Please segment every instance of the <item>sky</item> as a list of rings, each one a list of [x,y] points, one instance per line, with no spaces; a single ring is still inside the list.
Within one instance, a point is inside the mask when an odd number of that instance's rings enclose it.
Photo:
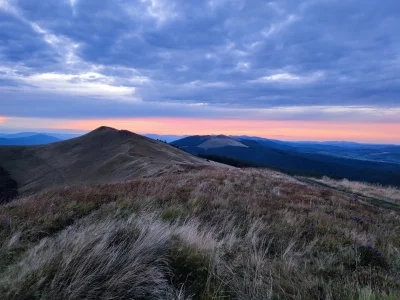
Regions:
[[[0,0],[0,131],[84,132],[103,125],[144,133],[189,135],[196,134],[226,134],[259,136],[285,140],[340,140],[377,143],[400,143],[400,13],[400,0],[282,0],[276,1],[246,0],[56,0]]]

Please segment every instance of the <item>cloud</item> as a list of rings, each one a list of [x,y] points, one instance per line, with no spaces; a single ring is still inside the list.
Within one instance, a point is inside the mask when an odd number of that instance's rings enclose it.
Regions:
[[[278,33],[284,30],[284,29],[300,19],[298,16],[292,14],[290,15],[289,15],[284,19],[276,23],[271,24],[268,28],[265,29],[261,32],[264,37],[268,38],[274,36],[272,35],[280,34]]]
[[[319,80],[323,79],[324,75],[323,72],[316,72],[309,75],[304,75],[300,76],[295,74],[287,73],[278,73],[262,77],[255,80],[250,81],[252,82],[259,83],[284,83],[303,84],[312,83]]]
[[[70,5],[74,16],[76,16],[77,11],[76,10],[76,5],[78,1],[79,0],[69,0]]]
[[[400,121],[400,77],[400,37],[395,33],[400,24],[400,1],[390,0],[381,3],[371,0],[338,1],[292,0],[272,1],[250,0],[199,1],[195,3],[182,0],[147,0],[127,1],[69,0],[61,1],[1,0],[0,5],[0,24],[3,29],[0,34],[0,114],[17,117],[70,118],[188,117],[222,119],[238,119],[321,120],[380,122]]]
[[[97,97],[104,97],[120,99],[134,99],[135,87],[113,86],[113,79],[98,73],[90,72],[92,73],[85,73],[72,75],[72,74],[45,73],[34,75],[32,75],[21,78],[23,81],[39,89],[43,92],[61,93],[65,95],[75,95]]]

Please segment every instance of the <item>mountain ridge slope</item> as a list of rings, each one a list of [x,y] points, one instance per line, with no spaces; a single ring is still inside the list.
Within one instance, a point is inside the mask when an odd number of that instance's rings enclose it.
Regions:
[[[252,163],[257,163],[259,167],[272,168],[292,174],[316,177],[328,176],[339,179],[345,178],[356,181],[363,181],[388,185],[400,186],[400,165],[392,163],[362,160],[346,157],[339,157],[317,153],[307,153],[296,151],[296,148],[282,147],[279,144],[272,142],[265,143],[253,140],[240,139],[240,142],[248,147],[235,147],[229,146],[214,148],[206,148],[199,147],[202,143],[206,143],[212,136],[193,136],[171,143],[192,154],[201,156],[208,155],[231,158]]]
[[[182,164],[213,165],[211,163],[191,155],[170,145],[128,131],[118,130],[108,127],[101,127],[83,136],[52,144],[36,146],[12,146],[0,147],[0,167],[3,167],[18,184],[19,192],[25,194],[56,186],[105,183],[110,182],[124,181],[143,176],[150,175],[166,167]]]

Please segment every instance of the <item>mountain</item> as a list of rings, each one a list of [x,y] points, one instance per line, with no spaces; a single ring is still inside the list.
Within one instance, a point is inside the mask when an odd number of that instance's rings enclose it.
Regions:
[[[209,149],[227,147],[242,147],[246,148],[249,146],[247,146],[236,139],[222,135],[217,135],[219,136],[206,136],[205,140],[200,140],[199,144],[195,146],[206,150]],[[188,138],[187,139],[183,139],[180,143],[175,143],[178,147],[181,143],[185,144],[186,143],[193,143],[191,140],[190,142]]]
[[[222,135],[207,135],[205,136],[192,136],[181,139],[174,142],[172,144],[183,148],[188,147],[198,147],[206,150],[209,149],[227,147],[242,147],[246,148],[249,147],[239,141],[239,139]]]
[[[42,134],[34,134],[36,135],[10,138],[0,138],[0,146],[5,146],[5,145],[9,146],[14,145],[12,146],[21,145],[37,145],[48,144],[57,142],[61,141],[61,140],[55,137]]]
[[[318,179],[292,176],[264,168],[228,168],[193,156],[173,146],[126,131],[103,127],[81,137],[48,145],[0,147],[0,198],[13,197],[19,192],[29,193],[10,203],[0,203],[0,296],[5,300],[56,299],[292,299],[400,299],[399,265],[400,189],[327,178]],[[221,136],[195,136],[177,142],[182,146],[204,153],[245,154],[248,159],[263,159],[270,164],[287,162],[293,167],[316,167],[321,157],[315,154],[314,160],[304,158],[302,153],[286,151],[250,140]],[[328,156],[326,163],[333,168],[336,158]],[[225,160],[234,164],[238,159]]]
[[[194,164],[203,165],[211,165],[211,163],[193,156],[170,145],[135,134],[128,131],[114,129],[106,127],[101,127],[83,136],[73,139],[52,144],[37,146],[8,146],[0,147],[0,165],[18,185],[19,193],[29,193],[55,186],[63,186],[85,184],[94,184],[107,182],[126,181],[137,177],[153,174],[173,165],[181,164],[186,165]]]
[[[44,135],[56,138],[59,140],[66,140],[78,137],[83,135],[84,134],[72,133],[66,133],[54,132],[50,133],[42,132],[19,132],[21,133],[5,134],[1,134],[0,132],[0,138],[10,139],[31,137],[37,135]],[[169,143],[183,138],[187,136],[183,135],[169,135],[149,134],[143,134],[143,136],[162,141]]]
[[[172,142],[183,138],[187,136],[171,135],[167,135],[149,134],[142,134],[145,136],[150,138],[167,142],[167,143],[171,143]]]
[[[56,138],[60,140],[65,140],[81,136],[84,134],[70,133],[62,133],[56,132],[52,133],[36,132],[19,132],[21,133],[5,134],[0,134],[0,138],[12,139],[17,138],[22,138],[29,137],[37,135],[44,135]]]
[[[0,134],[0,138],[5,138],[9,139],[16,138],[20,138],[29,137],[34,135],[41,134],[37,132],[19,132],[21,133],[5,134]]]
[[[46,133],[44,134],[49,135],[57,138],[62,140],[66,140],[78,137],[84,135],[82,134],[66,133],[60,133],[54,132],[56,133]]]
[[[247,161],[251,167],[256,163],[260,167],[266,167],[281,170],[293,174],[298,174],[310,176],[329,176],[335,178],[345,178],[353,180],[400,186],[400,165],[391,163],[387,163],[356,159],[331,155],[322,154],[317,151],[311,153],[299,151],[294,145],[281,144],[277,142],[269,140],[250,140],[237,138],[217,136],[225,141],[225,143],[220,143],[218,147],[204,147],[204,145],[212,144],[215,136],[192,136],[173,142],[172,144],[192,154],[211,159],[216,156],[221,157],[220,162],[227,162],[226,157],[240,160],[240,165]]]

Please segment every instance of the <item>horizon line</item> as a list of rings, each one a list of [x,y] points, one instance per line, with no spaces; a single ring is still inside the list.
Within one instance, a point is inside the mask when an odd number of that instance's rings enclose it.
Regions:
[[[61,131],[54,131],[50,128],[37,130],[33,129],[29,130],[18,129],[14,129],[8,128],[13,132],[0,132],[1,135],[17,134],[26,133],[45,134],[49,135],[56,134],[66,134],[77,135],[81,136],[87,134],[100,128],[105,127],[117,130],[126,130],[131,132],[137,134],[144,136],[151,135],[156,135],[161,137],[166,136],[173,136],[183,138],[193,136],[216,136],[220,135],[230,137],[240,137],[257,138],[274,141],[278,141],[298,143],[348,143],[368,145],[387,145],[400,146],[400,143],[394,143],[366,142],[362,142],[351,140],[321,140],[303,139],[305,140],[288,139],[283,136],[280,138],[274,138],[258,135],[234,134],[213,133],[207,134],[183,134],[163,133],[147,132],[143,133],[139,131],[134,131],[127,129],[120,129],[115,127],[103,125],[91,130],[78,130],[81,132],[73,132],[77,129],[58,129]]]

